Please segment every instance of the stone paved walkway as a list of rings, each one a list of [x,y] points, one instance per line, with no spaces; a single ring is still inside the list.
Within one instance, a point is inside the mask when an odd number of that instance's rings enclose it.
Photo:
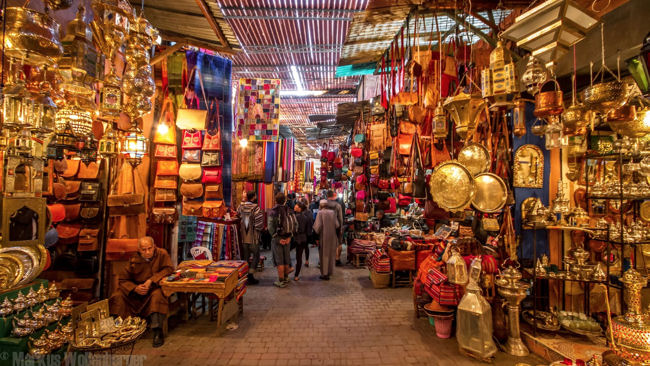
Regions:
[[[357,269],[349,266],[337,268],[334,277],[328,282],[318,280],[317,250],[311,249],[312,266],[304,269],[299,282],[292,281],[289,287],[282,289],[274,287],[275,270],[268,261],[265,271],[256,275],[262,281],[258,286],[250,286],[245,297],[244,315],[240,320],[238,329],[224,332],[222,337],[215,337],[214,323],[209,322],[206,316],[170,327],[170,332],[163,347],[155,349],[151,348],[151,335],[137,343],[134,354],[145,356],[144,365],[395,365],[484,365],[459,354],[455,339],[439,339],[425,318],[415,319],[410,288],[388,289],[374,289],[365,269]],[[494,364],[513,366],[519,362],[525,362],[533,366],[544,363],[536,357],[514,358],[499,352]]]

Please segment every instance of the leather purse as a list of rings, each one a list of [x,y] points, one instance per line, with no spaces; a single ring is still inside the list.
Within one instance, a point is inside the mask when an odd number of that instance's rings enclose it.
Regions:
[[[422,124],[424,121],[426,117],[427,113],[428,110],[423,106],[415,104],[408,107],[408,111],[409,119],[412,122],[416,124]]]
[[[412,195],[413,193],[413,183],[411,182],[406,182],[402,184],[401,185],[401,193],[405,194],[406,195]]]
[[[106,242],[105,261],[122,261],[127,260],[138,251],[138,239],[124,238],[109,238]]]
[[[381,189],[385,190],[390,189],[390,180],[388,179],[379,179],[377,185],[379,189]]]
[[[72,244],[77,242],[79,233],[81,228],[81,224],[66,224],[62,223],[57,226],[57,231],[59,238],[58,243],[63,244]]]
[[[202,179],[202,183],[209,184],[221,184],[222,182],[222,178],[221,174],[222,172],[221,168],[205,168],[204,170],[203,168]]]
[[[62,182],[57,182],[53,183],[53,193],[56,200],[65,200],[67,195],[66,191],[66,187],[64,183]]]
[[[195,129],[196,130],[201,130],[205,128],[208,115],[208,110],[199,110],[199,105],[198,96],[195,95],[188,105],[187,98],[190,85],[195,84],[192,82],[188,82],[182,98],[185,100],[186,108],[178,108],[176,119],[176,124],[180,129],[187,130]],[[196,71],[196,73],[199,80],[204,100],[206,107],[208,104],[206,99],[205,101],[205,93],[201,76],[201,73],[195,65],[190,73],[189,81],[193,81],[192,77]],[[195,102],[197,109],[190,109],[193,100]]]
[[[164,99],[161,110],[158,128],[156,129],[153,140],[154,144],[176,145],[176,127],[174,123],[175,118],[174,113],[174,108],[172,99],[169,96]]]
[[[62,175],[65,178],[73,178],[77,175],[81,161],[79,160],[68,159],[66,162],[67,165],[65,170]]]
[[[154,194],[154,201],[157,202],[175,202],[176,200],[176,190],[174,189],[160,189],[156,188]]]
[[[169,158],[176,159],[177,157],[177,147],[176,145],[172,145],[156,144],[155,147],[154,157],[159,158]]]
[[[219,151],[204,151],[202,155],[201,166],[213,167],[217,167],[221,166],[221,152]]]
[[[381,151],[385,149],[387,136],[387,131],[385,123],[377,123],[370,126],[370,135],[369,139],[370,145],[370,151]]]
[[[201,149],[203,144],[202,134],[201,130],[193,130],[195,131],[184,130],[183,133],[182,146],[181,144],[182,149]]]
[[[132,173],[131,176],[133,180],[131,187],[132,191],[130,192],[117,193],[117,184],[120,180],[121,174],[115,179],[107,199],[107,205],[109,208],[109,216],[128,216],[137,215],[145,212],[144,199],[144,194],[139,193],[135,193],[135,181],[136,173]]]
[[[77,247],[77,251],[93,251],[98,250],[98,241],[99,229],[83,228],[85,229],[80,230],[78,243]]]
[[[203,195],[203,184],[199,183],[182,183],[180,187],[180,192],[183,197],[190,199],[192,199],[200,197]]]
[[[227,208],[225,205],[223,200],[215,200],[211,201],[203,201],[202,212],[203,217],[210,218],[222,218],[227,212]]]
[[[177,189],[178,185],[176,176],[156,176],[154,182],[154,188],[171,189]]]
[[[56,203],[55,204],[47,205],[48,210],[50,215],[50,219],[52,223],[57,223],[64,220],[66,216],[66,212],[64,204]]]
[[[81,206],[80,202],[76,204],[70,204],[64,205],[65,213],[65,221],[74,221],[78,219],[81,207]]]
[[[206,200],[212,200],[223,199],[223,192],[220,185],[205,185],[204,189],[205,191],[205,196]]]
[[[201,216],[202,214],[202,210],[203,202],[199,201],[197,201],[183,200],[182,209],[182,214],[185,216]]]
[[[81,218],[85,220],[90,221],[97,219],[100,215],[101,211],[101,207],[98,205],[83,204],[81,208],[80,213]]]
[[[417,131],[417,127],[414,123],[402,121],[399,125],[399,130],[400,134],[412,135],[416,133]]]
[[[74,200],[79,198],[80,194],[81,181],[66,181],[64,182],[65,186],[66,194],[65,200]]]
[[[59,174],[60,174],[64,173],[67,169],[67,164],[68,160],[66,159],[57,159],[59,160],[54,160],[53,167],[55,172]]]
[[[363,155],[363,149],[360,147],[356,147],[356,146],[350,148],[350,153],[353,157],[357,158],[361,158]]]
[[[175,176],[179,175],[179,170],[178,161],[174,160],[160,160],[157,162],[156,175],[159,176]]]
[[[99,172],[99,164],[95,162],[91,162],[87,165],[82,162],[79,166],[79,171],[77,175],[78,179],[90,180],[94,180],[98,178]]]
[[[81,182],[81,190],[80,194],[79,201],[84,202],[96,202],[100,200],[101,186],[100,182]]]
[[[493,232],[498,232],[500,229],[500,225],[497,219],[492,217],[485,217],[481,219],[481,227],[484,231]]]
[[[366,196],[366,191],[362,190],[356,192],[356,200],[365,200]]]
[[[151,221],[156,224],[171,224],[175,223],[178,219],[178,210],[174,207],[154,207],[152,210]]]
[[[183,162],[192,163],[200,163],[201,161],[201,150],[199,149],[183,149],[182,152],[182,160]]]
[[[398,149],[399,156],[400,155],[405,155],[407,156],[411,154],[411,151],[413,139],[414,134],[408,134],[400,133],[397,139]]]
[[[208,132],[205,136],[202,149],[205,151],[212,151],[221,150],[221,135],[218,131],[217,133],[213,135]]]
[[[389,209],[385,210],[385,213],[396,213],[397,211],[397,200],[393,197],[391,197],[387,199],[387,200],[389,204]]]
[[[186,181],[192,181],[199,180],[202,175],[202,170],[200,164],[183,163],[180,167],[178,172],[181,178]]]
[[[397,205],[402,207],[407,206],[412,202],[412,197],[407,195],[399,194],[398,195],[398,200]]]

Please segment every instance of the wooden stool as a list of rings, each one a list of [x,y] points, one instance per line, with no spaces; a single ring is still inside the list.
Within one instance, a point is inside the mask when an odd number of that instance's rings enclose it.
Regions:
[[[353,254],[354,264],[355,267],[358,268],[365,266],[365,264],[367,256],[366,254]]]
[[[395,288],[399,286],[409,287],[412,286],[413,276],[413,271],[409,270],[405,270],[403,271],[393,271],[392,282],[392,287]],[[398,278],[398,273],[401,272],[408,272],[408,281],[405,277],[407,276],[402,277],[401,275],[399,279]]]

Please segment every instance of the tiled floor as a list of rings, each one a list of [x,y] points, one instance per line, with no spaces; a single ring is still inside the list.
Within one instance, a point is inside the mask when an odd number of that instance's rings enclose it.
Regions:
[[[144,365],[406,365],[485,365],[459,354],[455,339],[438,339],[426,318],[414,318],[411,292],[410,288],[390,289],[374,289],[368,277],[368,271],[347,266],[337,269],[332,279],[326,282],[318,279],[317,250],[311,249],[312,266],[304,269],[299,282],[292,281],[288,288],[281,289],[274,287],[275,270],[268,261],[265,271],[257,274],[261,284],[249,287],[245,298],[244,315],[238,323],[238,329],[226,332],[220,337],[215,337],[214,324],[208,321],[207,316],[172,327],[163,348],[151,349],[151,335],[137,343],[134,354],[144,356]],[[525,362],[533,366],[544,363],[536,357],[514,358],[499,352],[494,364],[513,366],[519,362]]]

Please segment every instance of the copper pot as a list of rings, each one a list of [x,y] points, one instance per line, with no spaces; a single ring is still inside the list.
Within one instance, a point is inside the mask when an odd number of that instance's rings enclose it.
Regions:
[[[534,115],[541,118],[549,116],[558,115],[562,113],[564,109],[563,104],[563,94],[556,80],[552,79],[544,83],[540,88],[540,92],[535,97],[535,106]],[[546,90],[549,82],[553,82],[555,87],[551,90]]]
[[[607,122],[611,129],[621,135],[633,138],[643,137],[650,132],[650,125],[646,124],[644,121],[647,110],[644,109],[637,112],[636,106],[628,104],[611,111],[607,116]]]
[[[564,128],[565,134],[579,134],[583,132],[584,128],[588,126],[590,122],[591,113],[581,104],[572,104],[569,108],[565,109],[562,115],[562,121]]]

